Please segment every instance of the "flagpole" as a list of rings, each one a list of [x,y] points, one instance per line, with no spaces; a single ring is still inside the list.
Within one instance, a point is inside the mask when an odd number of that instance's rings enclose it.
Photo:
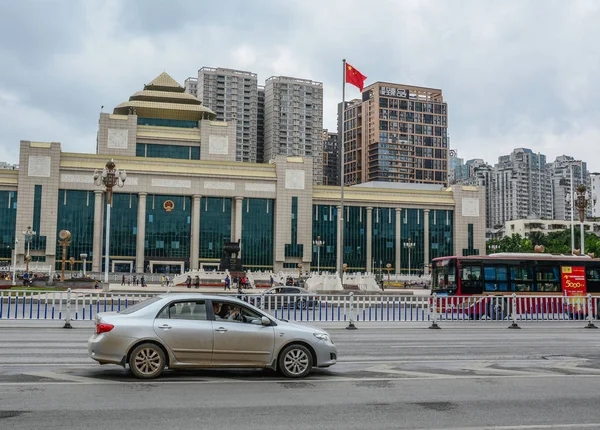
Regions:
[[[343,62],[342,96],[341,123],[341,128],[340,171],[340,185],[341,193],[339,218],[338,237],[338,249],[337,270],[343,283],[343,270],[344,248],[344,230],[345,226],[344,219],[344,185],[345,181],[344,166],[345,150],[344,146],[345,140],[345,96],[346,74],[346,60],[344,57]]]

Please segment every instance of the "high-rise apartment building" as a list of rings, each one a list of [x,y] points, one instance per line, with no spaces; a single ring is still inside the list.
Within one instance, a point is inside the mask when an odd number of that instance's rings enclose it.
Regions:
[[[198,81],[198,79],[194,77],[190,77],[185,80],[184,85],[185,92],[194,96],[197,97]]]
[[[330,132],[326,129],[323,132],[323,185],[340,185],[339,174],[339,157],[338,134]]]
[[[257,162],[257,119],[258,103],[257,74],[249,72],[222,68],[215,68],[203,67],[198,72],[196,97],[202,101],[203,105],[215,112],[219,121],[236,121],[236,161]],[[187,79],[185,89],[189,87],[191,93],[193,86],[193,80]]]
[[[404,182],[448,185],[448,150],[447,119],[448,109],[440,89],[410,86],[383,82],[377,82],[365,88],[362,94],[362,99],[346,103],[344,115],[344,170],[345,184],[354,184],[372,181]]]
[[[257,162],[261,163],[265,162],[264,157],[264,124],[265,102],[265,90],[264,86],[258,86],[257,98],[258,102],[257,107]]]
[[[323,83],[290,77],[277,76],[267,79],[265,84],[264,161],[267,162],[278,155],[299,156],[311,156],[314,160],[313,184],[322,184],[323,176],[323,142],[322,138],[323,124]]]
[[[585,162],[581,162],[570,156],[563,155],[557,157],[554,162],[547,165],[547,169],[551,178],[552,192],[551,199],[553,203],[553,219],[558,220],[570,220],[571,216],[573,200],[576,196],[576,190],[578,185],[587,183],[588,174]],[[577,218],[577,210],[573,208],[574,217]],[[573,183],[571,187],[571,168],[572,172]],[[591,216],[591,207],[589,214]]]
[[[600,217],[600,173],[591,173],[590,176],[591,202],[591,216],[595,218]]]
[[[552,199],[552,189],[549,172],[546,168],[546,156],[526,148],[517,148],[511,154],[499,157],[491,175],[491,180],[489,194],[492,200],[490,207],[491,211],[491,226],[501,225],[510,220],[522,219],[535,217],[539,219],[552,219],[553,212]]]

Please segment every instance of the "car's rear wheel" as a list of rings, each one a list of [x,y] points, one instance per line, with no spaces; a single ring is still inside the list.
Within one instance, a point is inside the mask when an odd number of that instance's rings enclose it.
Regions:
[[[313,363],[311,352],[305,346],[298,344],[293,344],[286,347],[281,353],[279,357],[278,369],[283,376],[290,378],[301,378],[307,376],[311,371]]]
[[[144,343],[134,348],[130,355],[129,364],[132,374],[136,377],[142,379],[151,379],[156,378],[162,374],[166,364],[166,360],[164,352],[158,345],[150,343]]]

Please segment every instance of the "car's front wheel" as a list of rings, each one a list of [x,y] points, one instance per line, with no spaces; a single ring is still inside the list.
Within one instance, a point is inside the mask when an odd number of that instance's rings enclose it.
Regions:
[[[283,376],[290,378],[301,378],[307,376],[311,371],[313,363],[311,352],[305,346],[297,344],[293,344],[286,347],[281,353],[279,357],[278,369]]]
[[[131,352],[129,362],[130,370],[135,377],[142,379],[151,379],[156,378],[162,374],[166,364],[166,360],[164,352],[158,345],[150,343],[145,343],[138,346]]]

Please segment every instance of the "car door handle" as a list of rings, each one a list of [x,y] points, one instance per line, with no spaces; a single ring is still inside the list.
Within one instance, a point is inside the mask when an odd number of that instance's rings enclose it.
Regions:
[[[229,330],[223,327],[219,327],[218,329],[215,329],[215,331],[223,333],[223,332],[227,332]]]
[[[173,328],[170,325],[164,324],[157,327],[160,329],[167,330]]]

